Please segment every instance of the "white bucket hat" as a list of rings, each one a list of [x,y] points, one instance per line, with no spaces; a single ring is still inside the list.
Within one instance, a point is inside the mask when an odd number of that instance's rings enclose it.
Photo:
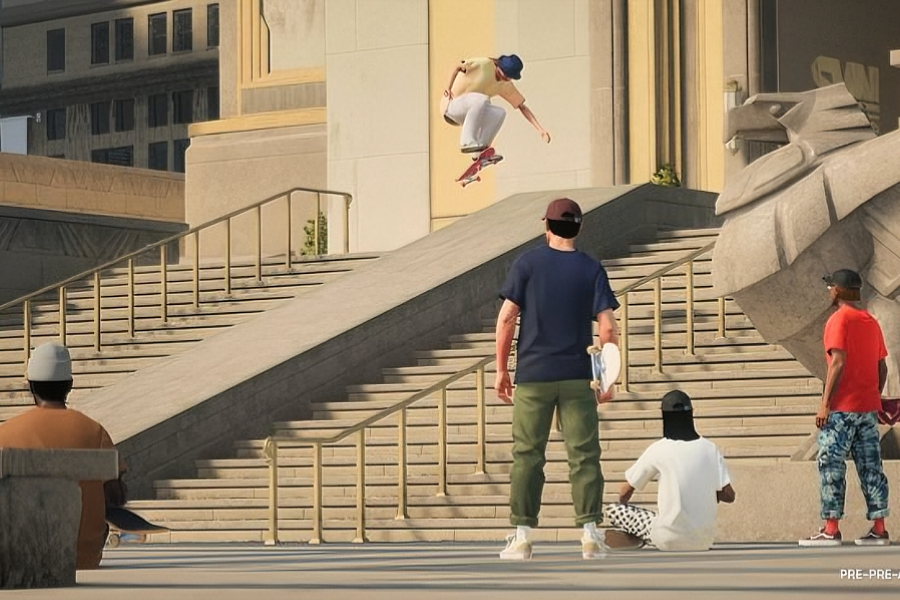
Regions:
[[[28,362],[27,377],[29,381],[47,382],[72,380],[71,359],[67,348],[57,342],[49,342],[38,347],[34,350]]]

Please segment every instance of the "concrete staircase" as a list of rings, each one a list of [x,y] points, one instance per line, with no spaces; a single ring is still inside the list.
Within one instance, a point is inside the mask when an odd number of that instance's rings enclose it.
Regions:
[[[231,274],[231,294],[226,293],[223,263],[202,263],[199,270],[200,292],[198,306],[194,305],[193,264],[168,265],[167,273],[168,320],[161,320],[161,277],[159,266],[135,268],[135,336],[128,335],[128,272],[126,268],[105,270],[101,285],[102,346],[99,352],[95,349],[94,296],[93,279],[87,279],[67,287],[66,341],[73,358],[74,387],[69,403],[77,409],[80,399],[92,391],[118,381],[133,372],[181,352],[196,343],[316,287],[331,281],[376,258],[373,253],[305,258],[295,258],[289,270],[283,257],[267,259],[262,266],[262,279],[257,279],[255,263],[233,259]],[[24,377],[25,363],[22,308],[0,313],[0,422],[33,405]],[[59,338],[59,297],[55,291],[32,301],[31,347]]]
[[[641,289],[630,294],[629,335],[631,372],[629,392],[620,392],[614,403],[599,409],[603,471],[607,482],[604,502],[614,501],[625,470],[651,442],[660,437],[659,397],[677,386],[694,397],[698,431],[719,445],[731,464],[774,465],[787,459],[813,428],[812,415],[822,386],[782,348],[765,343],[732,300],[726,302],[726,338],[717,337],[718,303],[711,290],[710,256],[694,261],[696,355],[686,354],[685,277],[682,269],[662,278],[664,369],[658,374],[653,365],[653,291]],[[486,474],[475,474],[475,388],[472,376],[448,387],[448,495],[437,497],[437,401],[429,397],[408,408],[408,518],[397,521],[397,418],[387,418],[366,431],[367,535],[373,541],[456,540],[501,540],[508,530],[508,486],[511,463],[511,407],[500,403],[492,394],[493,366],[487,372]],[[156,481],[157,500],[133,501],[129,506],[150,520],[170,527],[172,532],[151,537],[152,541],[263,541],[268,524],[268,475],[262,440],[236,441],[232,457],[197,461],[197,479]],[[275,435],[296,435],[307,431],[336,432],[494,352],[493,320],[486,320],[482,331],[452,336],[445,347],[416,352],[414,364],[384,369],[382,382],[349,386],[346,397],[313,404],[314,420],[274,423]],[[356,437],[344,441],[324,448],[324,541],[351,541],[355,534]],[[279,451],[281,541],[310,540],[313,472],[310,448],[287,448]],[[663,231],[655,243],[634,245],[628,258],[604,261],[617,290],[715,240],[716,230]],[[567,476],[568,469],[561,435],[553,431],[549,447],[539,540],[576,539]],[[639,503],[654,503],[656,488],[654,483],[633,499]]]

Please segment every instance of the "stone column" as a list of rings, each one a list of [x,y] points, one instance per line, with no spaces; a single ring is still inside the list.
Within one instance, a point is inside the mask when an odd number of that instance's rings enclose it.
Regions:
[[[81,491],[77,481],[110,480],[118,477],[118,453],[114,450],[41,450],[0,448],[0,559],[0,588],[15,589],[75,586],[77,545],[81,516]]]

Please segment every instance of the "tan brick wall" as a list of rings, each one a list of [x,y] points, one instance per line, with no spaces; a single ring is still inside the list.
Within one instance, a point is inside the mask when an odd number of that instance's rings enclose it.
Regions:
[[[56,159],[0,153],[0,204],[12,206],[80,213],[148,219],[184,223],[184,175]]]

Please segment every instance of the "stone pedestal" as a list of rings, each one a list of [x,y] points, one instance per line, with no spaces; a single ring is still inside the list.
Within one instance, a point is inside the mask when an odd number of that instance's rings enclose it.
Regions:
[[[118,456],[116,450],[46,450],[0,449],[0,558],[0,588],[15,589],[73,586],[75,582],[77,541],[81,516],[81,491],[77,481],[115,479],[118,474]]]

